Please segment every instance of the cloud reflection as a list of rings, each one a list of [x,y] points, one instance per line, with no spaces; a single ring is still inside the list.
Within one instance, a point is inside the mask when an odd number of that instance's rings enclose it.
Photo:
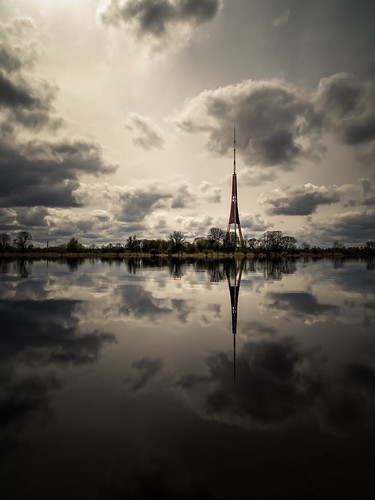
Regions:
[[[19,286],[14,287],[12,296],[8,299],[0,298],[0,322],[1,326],[0,345],[0,450],[0,457],[5,456],[23,441],[19,430],[35,422],[45,425],[54,419],[54,412],[52,398],[62,387],[62,382],[58,373],[59,369],[68,365],[76,367],[97,362],[104,345],[116,341],[114,335],[96,330],[84,334],[80,328],[80,320],[77,311],[82,302],[77,300],[47,298],[46,282],[37,279],[33,290],[32,282],[28,281],[19,282]],[[29,294],[39,300],[32,300],[24,298]]]
[[[161,371],[164,365],[162,359],[158,358],[153,358],[145,357],[141,359],[132,363],[132,374],[125,378],[124,383],[130,387],[131,391],[135,393],[146,387],[155,377],[157,373]]]
[[[76,307],[80,302],[75,300],[59,299],[48,299],[41,301],[20,300],[6,301],[0,300],[0,319],[3,331],[0,341],[1,350],[0,359],[7,362],[15,358],[23,362],[43,364],[52,363],[70,363],[77,364],[97,361],[102,344],[115,341],[115,337],[110,334],[96,331],[86,334],[79,334],[79,320],[75,313]]]
[[[271,337],[265,340],[246,342],[237,355],[236,364],[236,382],[233,384],[233,359],[231,355],[220,350],[206,359],[207,374],[192,373],[181,376],[176,384],[191,408],[203,418],[218,421],[247,429],[277,428],[297,419],[308,420],[315,417],[323,430],[335,433],[347,433],[363,425],[372,426],[375,413],[373,394],[375,386],[375,371],[365,365],[342,364],[335,373],[327,373],[325,357],[320,349],[303,349],[295,339],[286,337],[277,339]]]
[[[338,315],[340,311],[340,307],[330,304],[319,303],[316,297],[312,293],[306,292],[271,292],[266,295],[272,302],[267,304],[267,308],[283,311],[287,311],[289,315],[293,315],[299,318],[303,318],[306,324],[310,324],[317,321],[326,321],[327,317],[332,317]]]
[[[158,299],[150,292],[144,289],[143,285],[127,284],[120,286],[118,290],[121,296],[121,303],[119,308],[121,313],[131,317],[140,318],[146,317],[155,318],[160,315],[169,314],[173,312],[172,308],[168,306],[165,299]]]

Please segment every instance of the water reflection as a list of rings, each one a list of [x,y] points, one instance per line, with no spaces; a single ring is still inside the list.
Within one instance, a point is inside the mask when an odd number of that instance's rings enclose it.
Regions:
[[[372,498],[374,490],[372,482],[375,409],[375,340],[372,333],[375,317],[375,277],[364,261],[348,261],[338,268],[333,261],[243,261],[154,261],[85,261],[76,266],[54,261],[29,263],[30,274],[23,276],[17,263],[2,262],[0,278],[0,382],[0,495],[8,499],[29,497],[64,499],[77,496],[91,499],[196,498]]]
[[[234,259],[230,261],[227,261],[225,266],[228,285],[230,294],[231,310],[232,323],[233,345],[233,377],[234,383],[236,378],[236,341],[237,323],[238,303],[240,286],[243,268],[244,266],[244,261],[242,260],[238,262]]]

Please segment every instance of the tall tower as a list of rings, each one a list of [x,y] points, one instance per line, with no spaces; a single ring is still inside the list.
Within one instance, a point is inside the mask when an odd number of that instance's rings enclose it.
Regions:
[[[233,150],[234,158],[234,170],[232,178],[232,187],[231,204],[229,220],[227,229],[227,233],[229,233],[232,224],[234,224],[235,242],[237,241],[237,227],[242,246],[244,242],[241,228],[239,215],[237,195],[237,188],[236,165],[236,145],[235,126],[234,128],[234,146]]]

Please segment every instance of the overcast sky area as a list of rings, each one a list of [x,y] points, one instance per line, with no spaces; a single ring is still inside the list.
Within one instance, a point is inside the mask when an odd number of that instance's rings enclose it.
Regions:
[[[278,230],[309,244],[330,245],[336,240],[346,245],[361,244],[375,238],[375,4],[374,0],[141,0],[0,0],[0,230],[14,237],[19,230],[30,231],[35,245],[66,243],[73,235],[86,245],[125,242],[127,237],[167,239],[172,230],[182,231],[189,240],[206,235],[211,226],[226,229],[229,215],[233,161],[233,126],[236,125],[239,212],[244,236],[260,238],[266,230]]]

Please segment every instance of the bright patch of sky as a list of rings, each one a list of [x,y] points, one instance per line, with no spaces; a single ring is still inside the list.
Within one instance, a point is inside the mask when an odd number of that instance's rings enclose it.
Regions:
[[[30,231],[36,244],[65,242],[73,235],[86,245],[122,242],[135,233],[138,238],[166,238],[174,230],[182,230],[188,239],[206,235],[211,227],[227,228],[233,161],[233,125],[236,124],[239,210],[246,237],[259,237],[267,230],[279,230],[296,237],[299,242],[361,244],[375,237],[375,61],[373,56],[375,3],[371,1],[295,0],[86,0],[82,1],[2,0],[0,4],[1,25],[0,34],[0,231],[13,235],[20,230]]]

